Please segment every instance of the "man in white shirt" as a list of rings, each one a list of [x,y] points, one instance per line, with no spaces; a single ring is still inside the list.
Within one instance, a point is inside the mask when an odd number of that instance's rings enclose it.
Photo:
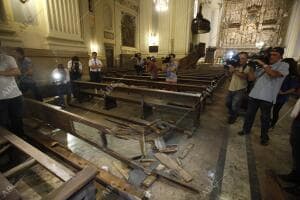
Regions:
[[[15,77],[21,75],[21,73],[14,58],[10,56],[6,55],[6,53],[0,48],[0,126],[7,128],[12,132],[22,137],[24,133],[23,128],[22,113],[23,115],[23,100],[21,91],[19,89],[15,80]]]
[[[101,61],[98,59],[97,58],[97,54],[98,53],[94,52],[92,54],[92,59],[89,60],[90,76],[90,81],[93,82],[101,82],[102,78],[102,69],[103,65]]]

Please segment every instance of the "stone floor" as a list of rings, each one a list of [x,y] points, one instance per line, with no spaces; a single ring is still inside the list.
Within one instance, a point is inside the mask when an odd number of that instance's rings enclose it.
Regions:
[[[288,140],[291,121],[287,113],[293,104],[293,100],[283,107],[280,120],[277,127],[270,132],[270,145],[262,147],[259,143],[259,114],[257,117],[251,136],[246,137],[237,135],[242,125],[242,117],[234,124],[229,126],[226,122],[227,115],[224,101],[226,94],[225,86],[217,91],[214,97],[213,103],[207,106],[201,117],[199,129],[196,131],[192,138],[188,138],[184,135],[180,134],[176,134],[166,142],[173,144],[179,144],[179,152],[183,150],[188,144],[193,143],[194,147],[183,161],[183,168],[193,176],[192,184],[201,191],[198,195],[163,179],[158,179],[149,189],[152,195],[153,200],[189,200],[212,199],[231,200],[264,199],[264,185],[265,170],[270,169],[274,170],[278,173],[288,173],[291,166],[291,151]],[[66,144],[71,150],[100,167],[106,165],[114,175],[122,177],[114,167],[112,163],[118,161],[97,149],[71,135],[59,131],[51,134],[54,138]],[[38,199],[46,192],[50,189],[58,187],[61,183],[55,178],[48,178],[53,176],[49,175],[41,167],[36,166],[24,177],[17,183],[17,187],[24,195],[25,199]],[[124,140],[109,137],[109,146],[118,152],[130,158],[140,154],[138,141]],[[113,111],[124,116],[139,116],[139,109],[132,105],[121,105],[119,110]],[[73,108],[68,110],[103,123],[108,126],[113,126],[102,117],[96,114]],[[90,137],[97,142],[100,141],[96,130],[95,130],[78,125],[78,130]],[[166,111],[157,111],[155,117],[159,117],[164,119],[180,117],[184,113],[177,113],[173,111],[168,115]],[[30,172],[33,177],[40,177],[30,179]],[[97,107],[96,103],[95,105],[86,105],[90,107],[94,106]],[[176,157],[177,153],[171,156]],[[184,125],[189,126],[188,122]]]

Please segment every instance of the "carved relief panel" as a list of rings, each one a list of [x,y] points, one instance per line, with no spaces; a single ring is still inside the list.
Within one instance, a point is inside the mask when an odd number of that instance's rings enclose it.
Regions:
[[[255,48],[255,44],[258,42],[264,42],[266,46],[273,46],[280,45],[287,31],[283,28],[288,22],[288,14],[294,0],[285,0],[287,1],[278,0],[224,0],[224,11],[221,25],[219,43],[220,47],[227,48]]]

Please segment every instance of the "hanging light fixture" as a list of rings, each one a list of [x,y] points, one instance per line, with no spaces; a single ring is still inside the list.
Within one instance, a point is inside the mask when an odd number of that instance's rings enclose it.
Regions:
[[[153,0],[153,3],[154,1],[156,11],[161,12],[167,11],[168,9],[169,4],[169,0]]]
[[[202,10],[202,3],[200,3],[199,10],[197,14],[196,18],[193,19],[191,29],[192,29],[192,33],[195,34],[201,34],[210,32],[210,21],[204,18],[203,19]]]

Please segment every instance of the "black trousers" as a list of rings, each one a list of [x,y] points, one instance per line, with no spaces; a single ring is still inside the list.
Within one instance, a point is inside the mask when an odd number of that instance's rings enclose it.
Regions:
[[[270,125],[270,121],[271,109],[273,104],[269,102],[249,97],[247,110],[245,119],[243,127],[243,132],[247,134],[249,134],[253,125],[258,108],[260,108],[261,112],[261,139],[263,140],[267,140],[269,139],[268,134],[268,130]]]
[[[102,80],[102,73],[100,72],[94,72],[90,71],[90,81],[93,82],[101,82]]]
[[[8,99],[0,100],[0,126],[2,126],[6,128],[12,132],[20,136],[24,135],[23,126],[23,119],[22,121],[23,115],[23,98],[24,97],[21,96],[10,99]]]
[[[35,81],[31,79],[23,79],[25,80],[20,80],[19,85],[19,87],[23,94],[27,92],[29,90],[31,90],[33,94],[35,99],[39,101],[43,101],[42,95],[41,94],[37,86]]]
[[[273,107],[273,112],[271,124],[271,127],[274,127],[276,124],[279,118],[279,113],[284,104],[285,103],[276,103]]]
[[[300,177],[300,119],[298,116],[298,119],[295,119],[292,124],[290,139],[290,143],[292,148],[293,164],[293,170],[297,175],[299,179]]]

